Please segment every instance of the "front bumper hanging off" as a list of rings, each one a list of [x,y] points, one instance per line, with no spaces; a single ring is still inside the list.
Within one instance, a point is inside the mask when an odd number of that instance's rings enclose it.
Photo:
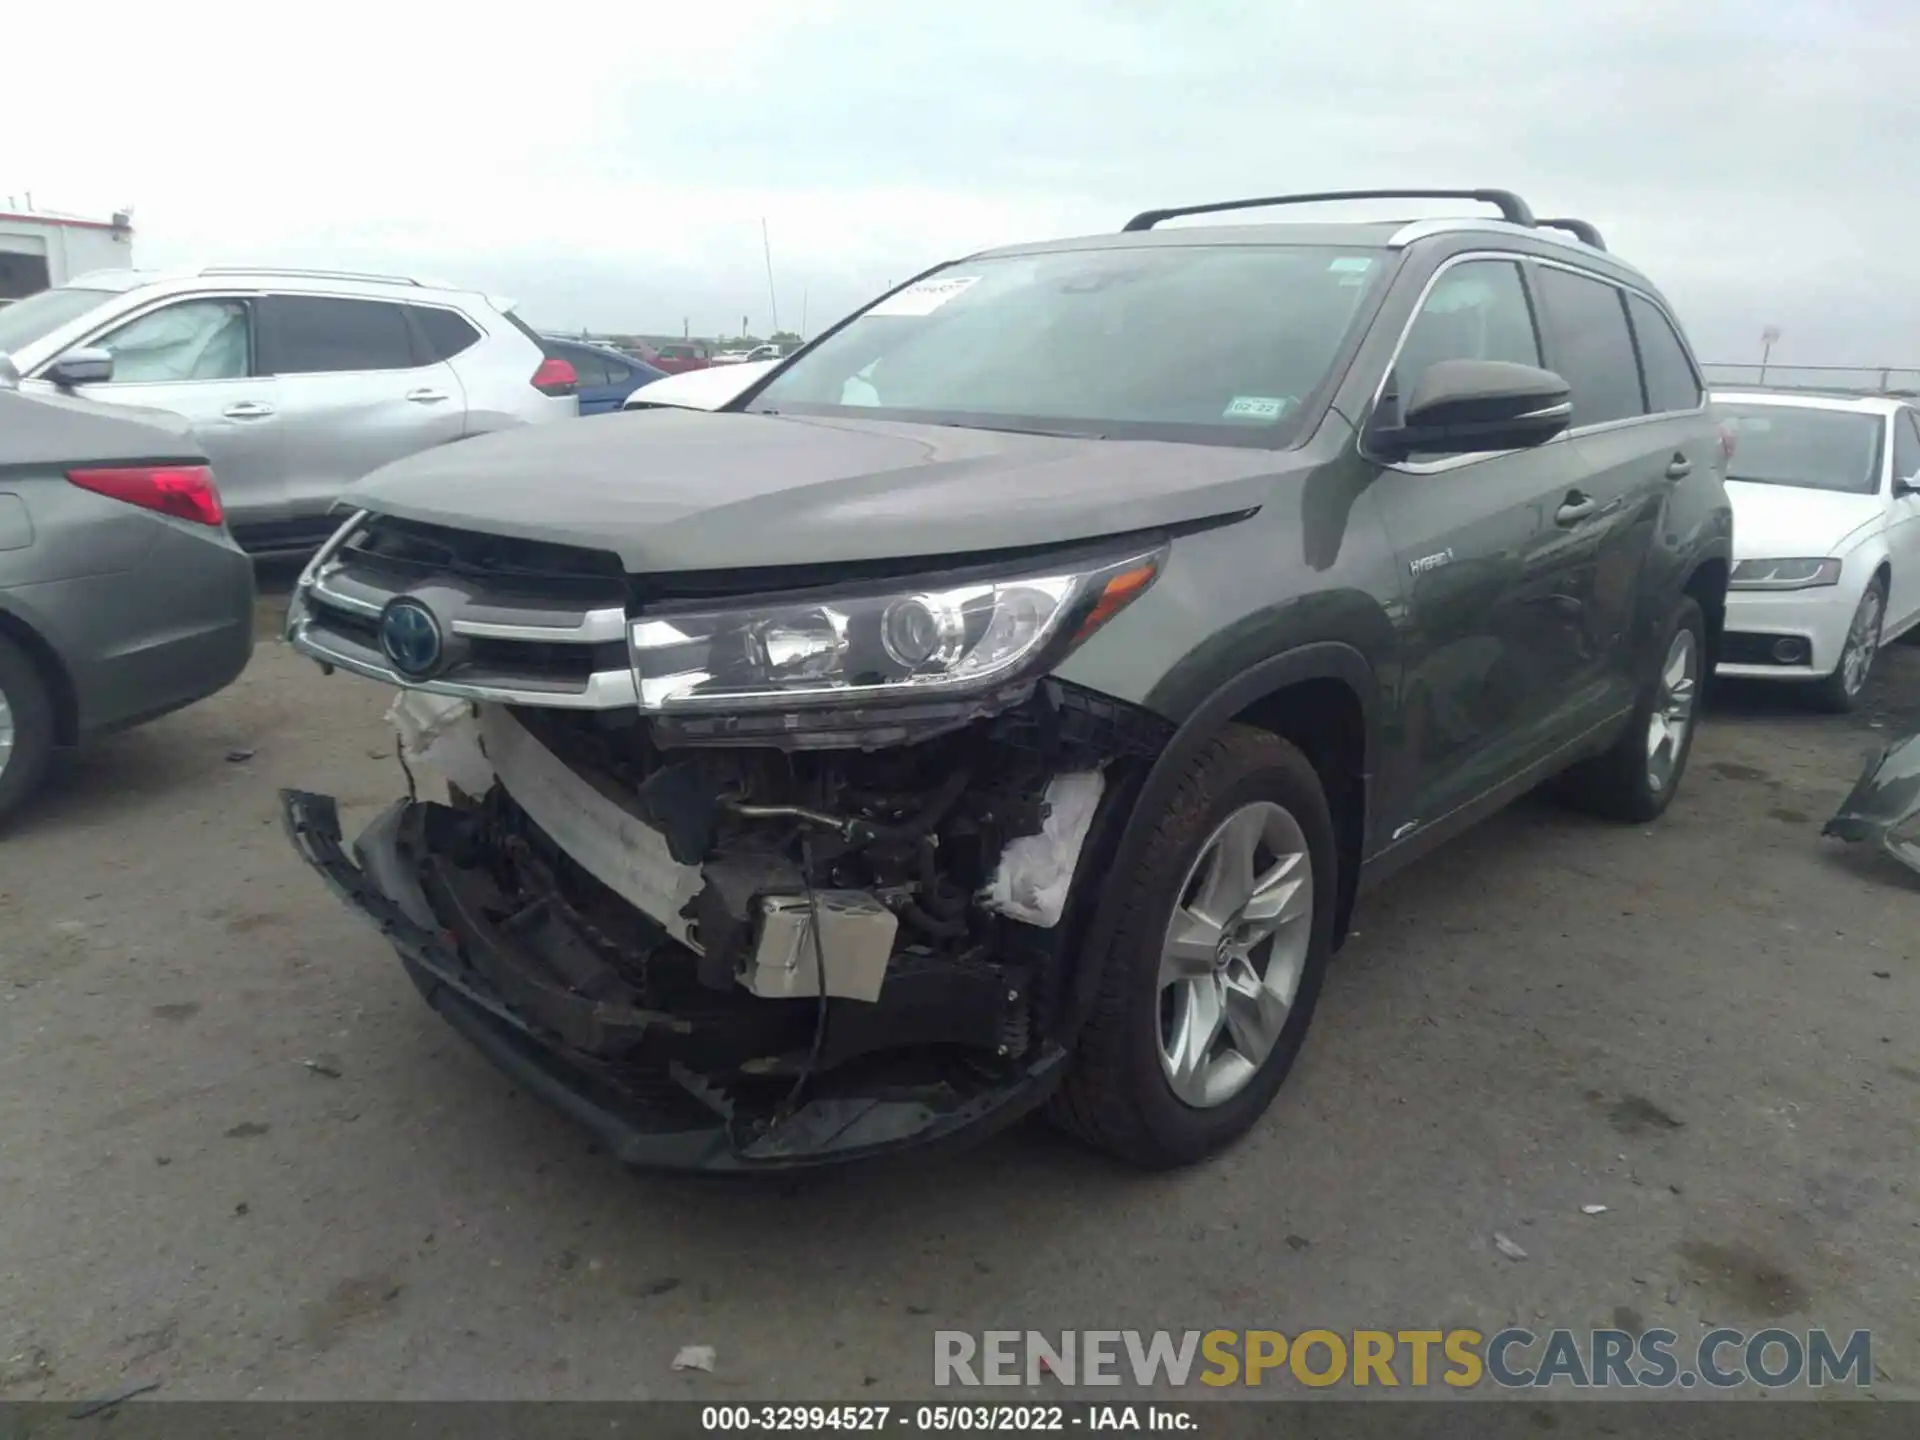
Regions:
[[[908,1089],[884,1083],[804,1087],[792,1112],[751,1119],[724,1090],[679,1061],[644,1076],[589,1058],[599,1040],[675,1030],[674,1017],[560,991],[513,965],[511,948],[470,911],[453,905],[437,911],[423,883],[438,821],[452,812],[430,802],[398,801],[373,819],[346,854],[336,804],[329,796],[287,789],[281,792],[283,819],[292,842],[336,894],[386,936],[427,1003],[516,1083],[587,1128],[621,1163],[644,1169],[719,1172],[786,1171],[859,1161],[888,1153],[987,1138],[1043,1104],[1062,1076],[1067,1054],[1057,1045],[1041,1043],[1025,1061],[965,1085]]]

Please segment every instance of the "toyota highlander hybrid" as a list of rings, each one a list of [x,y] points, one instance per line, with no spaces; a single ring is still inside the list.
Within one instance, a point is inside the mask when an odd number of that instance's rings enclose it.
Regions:
[[[387,936],[427,1001],[499,1066],[639,1166],[756,1171],[834,1162],[993,1130],[1038,1107],[1098,1147],[1148,1168],[1192,1163],[1251,1128],[1284,1082],[1361,889],[1542,781],[1598,814],[1644,824],[1667,808],[1686,768],[1701,680],[1716,660],[1733,548],[1721,443],[1691,351],[1661,294],[1582,221],[1540,219],[1510,191],[1288,196],[1143,213],[1116,233],[977,253],[902,284],[708,413],[669,408],[483,438],[390,464],[351,491],[351,513],[299,581],[288,638],[316,662],[395,685],[410,788],[346,849],[330,797],[285,791],[287,828],[305,857]],[[1501,218],[1157,228],[1172,217],[1335,199],[1418,198],[1490,203]]]

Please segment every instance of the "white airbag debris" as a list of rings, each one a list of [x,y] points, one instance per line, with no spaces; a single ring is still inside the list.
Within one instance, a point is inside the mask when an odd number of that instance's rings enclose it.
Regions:
[[[386,719],[395,727],[405,761],[471,796],[484,795],[492,786],[496,773],[480,744],[480,731],[472,702],[413,690],[402,690],[389,708]]]
[[[1077,861],[1104,787],[1104,777],[1096,770],[1055,775],[1045,792],[1050,811],[1040,834],[1018,837],[1005,847],[991,881],[978,898],[985,907],[1017,920],[1045,928],[1056,926],[1062,915]]]

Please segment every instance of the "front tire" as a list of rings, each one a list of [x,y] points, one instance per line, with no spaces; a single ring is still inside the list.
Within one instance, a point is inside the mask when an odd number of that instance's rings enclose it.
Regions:
[[[46,686],[32,660],[14,642],[0,634],[0,826],[38,789],[53,753],[55,738],[54,714]]]
[[[1131,871],[1110,876],[1107,903],[1121,907],[1109,949],[1082,961],[1101,965],[1099,993],[1050,1116],[1085,1141],[1139,1167],[1162,1170],[1196,1162],[1245,1134],[1265,1112],[1294,1062],[1310,1023],[1332,947],[1338,859],[1329,806],[1318,774],[1298,748],[1270,733],[1233,724],[1194,757]]]
[[[1868,585],[1856,610],[1841,654],[1832,673],[1812,685],[1811,693],[1815,704],[1829,713],[1844,714],[1853,712],[1864,694],[1874,661],[1881,645],[1885,614],[1886,582],[1877,575]]]
[[[1705,667],[1706,624],[1699,604],[1689,596],[1681,597],[1663,629],[1659,664],[1646,681],[1625,729],[1608,750],[1569,769],[1560,781],[1560,795],[1576,808],[1608,819],[1643,824],[1661,816],[1677,791],[1690,754]]]

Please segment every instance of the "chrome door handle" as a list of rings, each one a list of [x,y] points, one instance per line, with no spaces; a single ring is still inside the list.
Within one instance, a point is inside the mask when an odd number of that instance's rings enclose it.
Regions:
[[[1690,474],[1692,467],[1691,462],[1683,455],[1675,455],[1664,471],[1665,477],[1670,480],[1679,480]]]
[[[1582,496],[1576,499],[1571,497],[1559,507],[1555,514],[1555,522],[1561,526],[1570,526],[1593,515],[1598,507],[1595,501],[1588,497]]]
[[[420,388],[408,392],[404,398],[411,402],[424,404],[445,401],[448,397],[446,392],[430,388]]]
[[[236,403],[225,408],[222,413],[226,418],[241,419],[263,418],[274,414],[273,407],[261,403],[248,401]]]

